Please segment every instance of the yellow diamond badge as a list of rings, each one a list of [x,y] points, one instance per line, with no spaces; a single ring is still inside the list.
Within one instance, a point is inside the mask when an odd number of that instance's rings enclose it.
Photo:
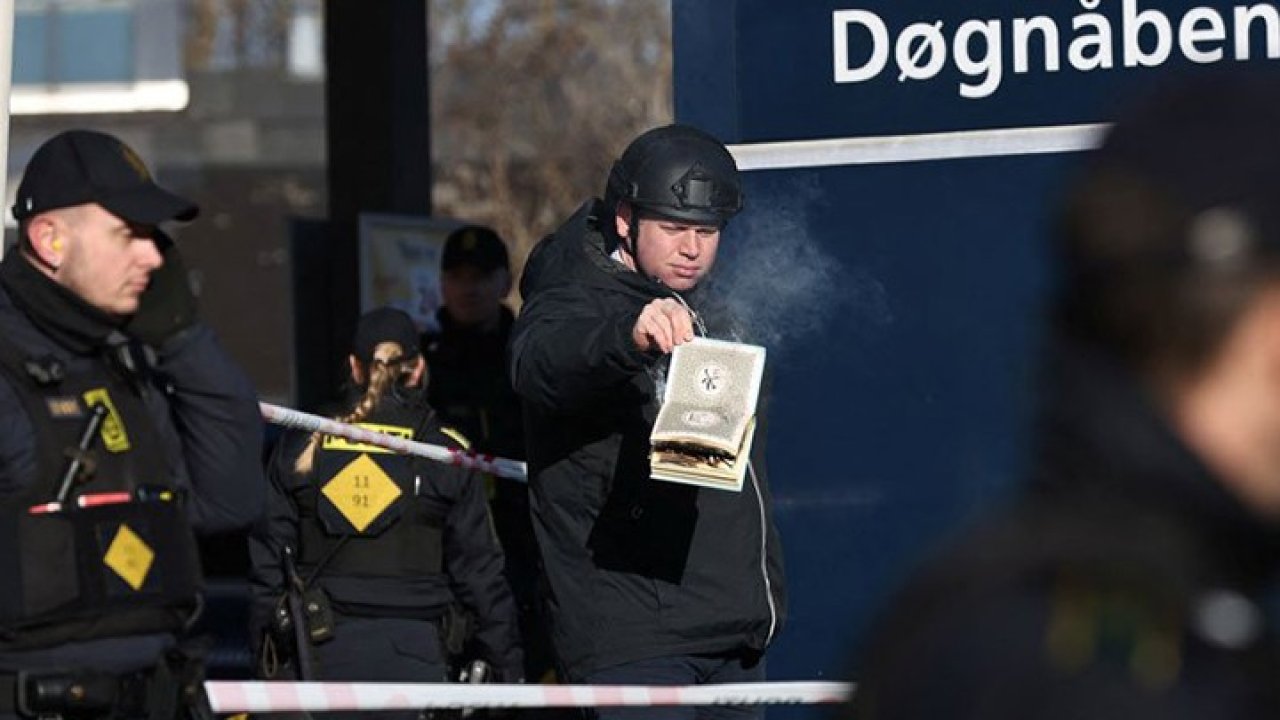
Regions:
[[[154,560],[154,552],[143,540],[126,525],[121,524],[103,559],[104,564],[115,572],[132,588],[136,591],[141,589]]]
[[[362,532],[402,494],[399,486],[367,454],[361,454],[333,477],[322,489],[323,494],[331,501],[358,532]]]

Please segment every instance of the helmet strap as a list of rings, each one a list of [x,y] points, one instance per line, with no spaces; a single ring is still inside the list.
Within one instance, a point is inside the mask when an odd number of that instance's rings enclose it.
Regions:
[[[630,217],[628,228],[627,237],[623,239],[626,248],[632,259],[636,272],[647,278],[656,279],[653,275],[649,274],[642,265],[638,250],[639,227],[642,213],[638,207],[629,203]]]
[[[625,239],[628,251],[632,258],[637,270],[641,270],[640,259],[638,253],[638,231],[639,219],[633,208],[632,221],[629,223],[627,236]]]

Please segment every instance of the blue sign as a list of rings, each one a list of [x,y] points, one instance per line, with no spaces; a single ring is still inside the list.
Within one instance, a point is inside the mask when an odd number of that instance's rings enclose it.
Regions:
[[[1187,0],[1061,0],[1030,2],[987,0],[808,0],[784,5],[773,0],[677,2],[676,19],[678,115],[707,101],[691,98],[679,84],[714,71],[723,81],[715,91],[715,102],[729,109],[728,141],[753,142],[1087,123],[1108,120],[1116,101],[1170,73],[1280,60],[1280,13],[1275,2],[1198,3]]]
[[[1040,331],[1053,273],[1050,243],[1058,202],[1081,154],[1095,143],[1120,104],[1183,74],[1280,63],[1280,11],[1275,3],[1126,0],[802,0],[676,0],[673,13],[677,120],[702,126],[730,143],[745,172],[745,211],[727,227],[716,272],[760,342],[767,344],[774,379],[768,438],[770,483],[775,496],[791,600],[787,627],[768,655],[773,679],[844,679],[878,609],[917,562],[960,526],[1005,498],[1024,468]],[[785,710],[770,715],[820,717],[817,710]],[[952,153],[951,140],[968,144]]]

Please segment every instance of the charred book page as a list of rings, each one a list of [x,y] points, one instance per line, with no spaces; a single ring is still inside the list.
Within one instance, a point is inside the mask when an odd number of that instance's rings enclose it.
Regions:
[[[726,490],[741,491],[754,432],[756,410],[766,353],[764,347],[700,338],[676,347],[673,352],[661,407],[651,433],[651,475],[654,479]]]

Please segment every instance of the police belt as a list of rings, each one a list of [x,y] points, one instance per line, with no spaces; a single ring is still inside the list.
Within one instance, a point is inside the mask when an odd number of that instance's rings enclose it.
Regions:
[[[120,674],[81,669],[62,671],[54,670],[0,674],[0,713],[30,718],[146,718],[150,720],[170,720],[181,717],[193,720],[212,720],[213,716],[203,685],[203,665],[198,660],[174,654],[153,668]]]

